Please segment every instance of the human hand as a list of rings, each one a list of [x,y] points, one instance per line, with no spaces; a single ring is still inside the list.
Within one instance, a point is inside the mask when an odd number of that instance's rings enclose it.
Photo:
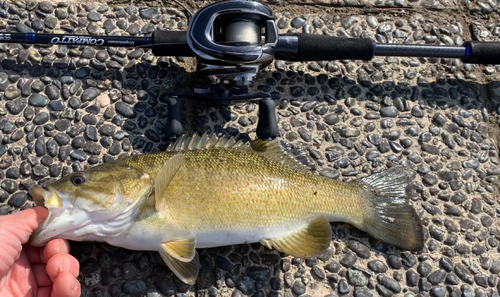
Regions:
[[[48,215],[47,209],[38,206],[9,215],[0,216],[0,296],[5,297],[10,296],[17,297],[21,296],[40,297],[65,297],[80,296],[80,285],[76,278],[79,273],[79,263],[73,256],[69,255],[69,246],[67,241],[62,239],[55,239],[48,242],[46,246],[38,248],[26,244],[30,236]]]

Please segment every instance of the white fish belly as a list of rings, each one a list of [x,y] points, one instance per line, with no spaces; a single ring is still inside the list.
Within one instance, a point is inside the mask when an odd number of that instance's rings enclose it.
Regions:
[[[261,239],[266,238],[266,234],[259,230],[249,230],[247,231],[238,231],[218,232],[214,232],[197,234],[196,239],[196,248],[209,248],[223,246],[242,244],[259,242]]]
[[[298,230],[303,226],[297,225],[296,229],[289,226],[286,228],[278,226],[278,227],[262,229],[260,228],[245,230],[206,231],[204,232],[193,232],[196,238],[196,248],[208,248],[233,245],[252,243],[258,242],[263,239],[281,238],[290,234]],[[133,250],[156,251],[160,249],[161,243],[177,238],[182,237],[182,233],[171,230],[160,230],[147,230],[136,224],[133,228],[120,236],[107,240],[109,244]]]
[[[284,237],[301,229],[304,225],[298,224],[294,227],[286,226],[278,226],[267,228],[259,228],[243,230],[238,230],[212,231],[196,233],[196,248],[208,248],[232,245],[255,243],[263,239],[275,239]]]

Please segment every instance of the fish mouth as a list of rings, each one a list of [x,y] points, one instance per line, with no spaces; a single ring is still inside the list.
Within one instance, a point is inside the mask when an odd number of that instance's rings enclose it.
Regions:
[[[62,201],[55,191],[51,191],[47,190],[40,186],[35,186],[31,191],[31,195],[34,201],[37,206],[44,206],[48,208],[59,208],[63,206],[63,202]]]
[[[53,189],[46,189],[40,186],[37,186],[31,189],[30,194],[35,202],[36,206],[40,206],[45,207],[49,210],[49,214],[36,230],[31,234],[29,241],[32,246],[42,246],[46,244],[51,238],[54,234],[49,233],[53,233],[47,230],[48,225],[53,222],[52,211],[60,212],[57,210],[62,209],[63,203],[57,194]]]

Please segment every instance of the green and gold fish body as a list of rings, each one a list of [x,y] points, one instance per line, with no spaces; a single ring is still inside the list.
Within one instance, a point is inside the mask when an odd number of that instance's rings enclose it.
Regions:
[[[52,238],[59,237],[75,240],[88,240],[105,241],[113,245],[135,250],[158,250],[166,264],[186,283],[194,283],[198,270],[198,258],[194,249],[257,242],[298,257],[309,257],[318,255],[330,245],[331,229],[329,222],[347,222],[381,240],[405,249],[419,250],[423,244],[421,223],[412,207],[405,201],[406,187],[413,176],[403,168],[395,168],[382,173],[378,173],[357,182],[344,183],[314,174],[293,159],[277,141],[265,142],[260,140],[247,144],[228,138],[218,138],[205,135],[181,138],[165,152],[134,156],[92,168],[82,173],[75,173],[49,185],[47,189],[35,188],[32,193],[37,204],[48,206],[51,215],[33,237],[32,242],[39,246]],[[71,218],[73,225],[67,223]]]
[[[137,221],[144,220],[143,224],[164,234],[168,230],[195,233],[197,240],[197,248],[203,248],[259,241],[268,238],[274,238],[302,227],[316,217],[321,216],[330,221],[339,221],[346,222],[361,227],[363,214],[361,208],[364,202],[361,198],[359,185],[342,183],[313,174],[305,170],[298,171],[276,162],[268,162],[265,157],[254,153],[236,150],[197,150],[181,152],[186,160],[169,184],[163,198],[168,201],[161,212],[156,212],[154,203],[144,206]],[[147,155],[140,155],[124,160],[127,165],[146,171],[154,180],[164,163],[177,153],[159,153]],[[129,233],[135,233],[134,228]]]

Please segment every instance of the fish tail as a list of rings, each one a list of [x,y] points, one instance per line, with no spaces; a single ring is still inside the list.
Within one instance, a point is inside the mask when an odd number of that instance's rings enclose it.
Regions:
[[[360,180],[361,183],[367,186],[366,198],[368,203],[368,211],[364,215],[362,229],[374,237],[392,245],[407,250],[418,251],[422,249],[424,244],[422,224],[415,210],[407,201],[408,186],[415,176],[414,170],[399,166],[369,176]]]

